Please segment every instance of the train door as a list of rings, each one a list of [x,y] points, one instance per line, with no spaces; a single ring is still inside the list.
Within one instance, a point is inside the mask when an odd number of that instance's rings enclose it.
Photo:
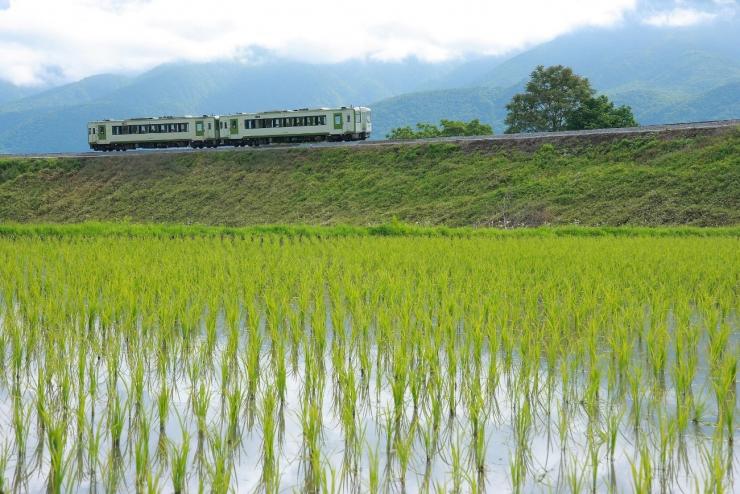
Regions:
[[[343,128],[343,118],[342,113],[334,113],[333,116],[333,125],[335,130],[342,130]]]
[[[106,140],[106,126],[104,125],[99,125],[98,127],[97,136],[98,140]]]
[[[229,126],[229,132],[230,136],[237,136],[238,134],[238,119],[230,119]]]
[[[219,118],[215,118],[214,121],[214,137],[218,143],[221,136],[221,126],[222,124]]]
[[[205,133],[204,124],[205,123],[201,120],[195,122],[195,135],[198,137],[203,137]]]

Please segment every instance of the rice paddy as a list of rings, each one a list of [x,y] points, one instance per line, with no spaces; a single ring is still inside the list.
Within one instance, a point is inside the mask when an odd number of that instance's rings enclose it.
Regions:
[[[353,231],[331,236],[317,229],[307,233],[243,231],[239,234],[147,234],[40,235],[4,233],[0,241],[0,492],[418,492],[733,492],[740,463],[732,448],[738,436],[737,366],[740,344],[738,309],[740,238],[734,233],[705,237],[656,232],[633,235],[368,235]]]

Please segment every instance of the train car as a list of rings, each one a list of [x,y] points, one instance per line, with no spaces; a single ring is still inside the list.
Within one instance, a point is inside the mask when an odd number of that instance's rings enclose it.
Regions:
[[[220,116],[220,145],[246,146],[256,146],[277,143],[290,143],[363,140],[368,138],[372,132],[371,111],[367,107],[342,107],[338,108],[305,109],[285,111],[272,111],[257,113],[243,113]]]
[[[224,146],[255,146],[279,143],[291,143],[363,140],[369,137],[372,131],[371,110],[365,107],[342,107],[338,108],[305,109],[285,111],[271,111],[259,113],[241,113],[223,116],[138,118],[126,120],[107,120],[88,123],[88,141],[91,149],[99,151],[121,151],[140,148],[192,147],[197,148]]]
[[[88,123],[88,141],[91,149],[99,151],[122,151],[139,148],[149,148],[190,147],[198,148],[209,147],[216,147],[220,141],[218,117],[212,116],[197,117],[187,116],[180,117],[138,118],[126,120],[107,120]]]

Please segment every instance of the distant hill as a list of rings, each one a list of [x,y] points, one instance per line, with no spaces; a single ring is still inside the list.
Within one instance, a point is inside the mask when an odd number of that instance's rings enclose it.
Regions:
[[[41,90],[39,89],[16,86],[10,83],[0,80],[0,106],[8,102],[17,100],[33,94]]]
[[[391,128],[425,122],[436,123],[442,118],[469,120],[475,118],[492,125],[497,133],[504,132],[505,105],[522,87],[536,65],[562,64],[572,66],[576,72],[589,78],[596,89],[610,96],[616,103],[630,105],[641,124],[740,117],[740,28],[735,20],[685,28],[653,28],[647,26],[581,30],[507,58],[489,57],[446,63],[427,63],[412,59],[395,63],[362,61],[317,65],[276,59],[265,52],[260,63],[219,62],[163,65],[136,77],[101,75],[24,97],[23,91],[0,82],[0,152],[32,152],[75,151],[87,149],[85,123],[94,119],[186,114],[198,114],[356,104],[369,105],[375,110],[373,139],[384,138]]]
[[[136,116],[225,113],[338,105],[366,105],[373,101],[394,95],[416,90],[424,84],[447,73],[458,64],[450,63],[433,64],[410,60],[402,63],[352,62],[329,65],[314,65],[294,62],[276,61],[254,65],[231,62],[163,65],[134,78],[114,76],[97,76],[27,98],[0,105],[0,149],[17,152],[71,151],[87,148],[85,125],[88,120],[111,118],[127,118]]]
[[[22,98],[17,98],[0,105],[0,113],[11,113],[42,109],[51,110],[91,103],[131,83],[130,77],[118,75],[105,74],[90,77],[74,83],[57,87]]]
[[[413,126],[417,123],[437,123],[442,119],[468,121],[474,119],[496,126],[498,131],[502,131],[502,123],[506,115],[505,106],[515,92],[513,87],[508,89],[485,87],[450,89],[412,93],[386,99],[372,105],[373,115],[373,139],[384,139],[392,128],[408,125]]]
[[[456,69],[462,71],[460,79],[468,81],[468,87],[453,90],[435,91],[403,95],[377,102],[373,106],[378,112],[376,138],[382,138],[390,128],[414,124],[420,121],[436,122],[442,110],[451,118],[468,118],[473,115],[494,126],[496,133],[504,130],[505,107],[512,95],[522,89],[535,66],[561,64],[571,66],[578,74],[588,77],[595,88],[611,97],[617,103],[630,105],[640,123],[645,124],[740,117],[740,29],[737,25],[720,23],[709,27],[666,29],[644,27],[607,30],[589,30],[561,37],[501,62],[491,59],[492,69],[471,81],[466,65]],[[445,79],[454,81],[456,72],[452,71]]]

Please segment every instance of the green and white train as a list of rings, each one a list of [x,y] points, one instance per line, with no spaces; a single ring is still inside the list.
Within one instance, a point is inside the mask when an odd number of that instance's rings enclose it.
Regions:
[[[372,132],[371,109],[364,107],[342,107],[334,108],[306,109],[257,113],[241,113],[223,116],[138,118],[126,120],[109,120],[90,122],[88,126],[88,141],[91,149],[98,151],[122,151],[140,148],[163,148],[178,147],[209,148],[221,146],[256,146],[280,143],[294,143],[365,140]]]

